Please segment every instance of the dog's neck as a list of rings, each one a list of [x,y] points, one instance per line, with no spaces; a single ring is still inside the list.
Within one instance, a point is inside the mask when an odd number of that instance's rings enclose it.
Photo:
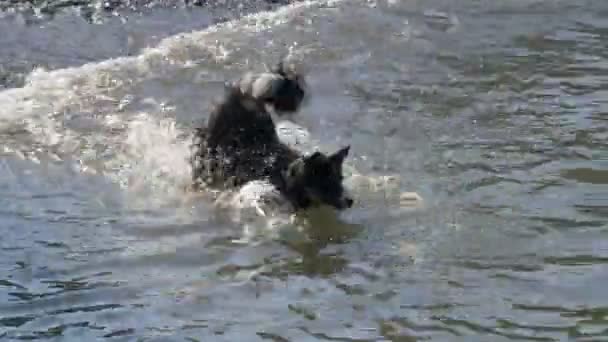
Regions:
[[[272,177],[271,181],[283,196],[288,200],[295,210],[308,208],[311,204],[310,200],[305,195],[302,189],[298,190],[298,185],[293,183],[294,181],[292,176],[291,178],[289,174],[290,166],[294,163],[303,162],[302,158],[299,154],[296,158],[289,158],[288,162],[283,161],[276,163],[277,168],[274,173],[276,176]]]

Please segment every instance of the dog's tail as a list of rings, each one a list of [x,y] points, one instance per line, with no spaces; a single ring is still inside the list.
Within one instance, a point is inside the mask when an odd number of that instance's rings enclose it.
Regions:
[[[268,72],[259,74],[249,72],[239,79],[237,84],[242,94],[250,96],[254,99],[261,101],[266,101],[275,97],[280,87],[283,85],[284,77],[277,73],[272,73]]]

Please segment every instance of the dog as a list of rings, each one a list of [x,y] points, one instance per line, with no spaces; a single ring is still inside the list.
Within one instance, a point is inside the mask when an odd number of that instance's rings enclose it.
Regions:
[[[250,144],[263,145],[267,143],[274,144],[276,135],[272,133],[275,127],[271,116],[266,107],[271,106],[280,117],[295,113],[301,106],[306,94],[306,84],[303,76],[291,68],[280,62],[272,71],[260,74],[248,73],[235,83],[227,85],[225,96],[212,112],[207,123],[208,138],[207,143],[210,148],[233,146],[249,146]]]
[[[295,211],[325,205],[341,210],[352,207],[354,200],[347,195],[343,185],[342,166],[349,152],[349,145],[332,154],[326,154],[318,151],[308,155],[304,155],[280,141],[273,118],[267,109],[268,105],[280,115],[297,112],[306,96],[306,88],[304,79],[300,74],[285,67],[282,62],[271,72],[258,75],[249,73],[236,82],[228,86],[222,100],[213,110],[205,127],[199,127],[195,129],[191,159],[193,182],[196,188],[204,186],[214,188],[240,187],[249,182],[260,180],[268,181],[291,205]]]

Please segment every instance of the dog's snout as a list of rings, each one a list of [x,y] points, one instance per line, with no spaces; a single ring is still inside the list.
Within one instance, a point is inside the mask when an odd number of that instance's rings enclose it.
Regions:
[[[351,208],[353,206],[354,202],[354,201],[352,198],[348,197],[342,197],[339,201],[336,206],[336,208],[340,210],[347,209]]]
[[[348,209],[352,207],[354,203],[353,199],[349,197],[341,197],[339,198],[335,198],[333,201],[329,202],[325,202],[328,204],[339,210],[341,210]]]

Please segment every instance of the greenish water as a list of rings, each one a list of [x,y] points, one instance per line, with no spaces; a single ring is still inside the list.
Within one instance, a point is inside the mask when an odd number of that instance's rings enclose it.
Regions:
[[[607,112],[608,3],[601,1],[353,1],[306,2],[239,20],[225,21],[234,9],[134,4],[108,12],[73,3],[50,15],[5,4],[0,24],[0,203],[0,339],[195,341],[608,341],[608,193]],[[319,220],[304,235],[287,241],[264,236],[251,243],[233,243],[244,227],[226,222],[208,200],[190,198],[181,189],[187,178],[187,134],[221,90],[223,81],[276,60],[289,46],[307,65],[312,98],[297,119],[324,150],[349,142],[355,167],[366,175],[399,175],[402,191],[417,191],[424,199],[424,208],[403,211],[381,196],[370,196],[334,221]]]

